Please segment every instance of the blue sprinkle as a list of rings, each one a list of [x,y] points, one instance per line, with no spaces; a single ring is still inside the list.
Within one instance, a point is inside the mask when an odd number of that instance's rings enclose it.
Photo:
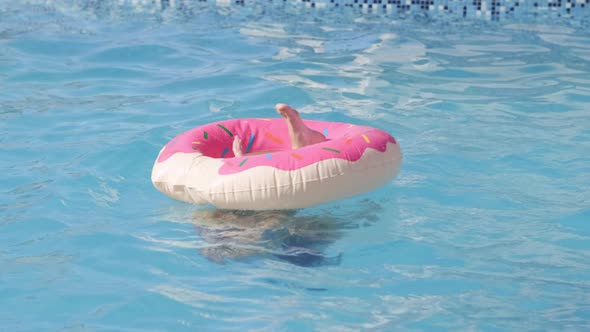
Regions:
[[[328,128],[325,128],[324,131],[324,135],[327,139],[328,135]]]
[[[249,153],[251,149],[255,136],[256,135],[252,134],[249,141],[247,146],[246,153]]]
[[[270,160],[272,160],[272,155],[267,153],[267,154],[264,155]]]
[[[223,151],[221,155],[221,156],[223,159],[228,152],[229,152],[229,148],[227,146]]]

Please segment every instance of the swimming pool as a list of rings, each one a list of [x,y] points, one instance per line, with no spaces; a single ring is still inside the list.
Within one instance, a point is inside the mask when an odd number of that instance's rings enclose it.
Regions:
[[[226,5],[178,1],[47,2],[14,3],[0,0],[0,172],[0,331],[199,331],[240,330],[289,331],[586,330],[590,329],[590,114],[590,34],[585,16],[566,17],[563,8],[535,18],[533,5],[524,17],[466,14],[428,15],[412,6],[408,15],[351,11],[310,10],[311,4],[230,3]],[[276,102],[292,103],[309,119],[365,124],[387,130],[397,138],[405,155],[400,176],[380,190],[358,197],[291,213],[223,212],[173,201],[158,192],[149,181],[152,164],[160,148],[174,136],[190,128],[223,119],[273,116]]]

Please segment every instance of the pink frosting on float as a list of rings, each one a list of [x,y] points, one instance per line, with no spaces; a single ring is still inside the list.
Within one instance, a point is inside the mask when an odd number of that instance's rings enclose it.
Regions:
[[[199,152],[206,156],[217,158],[223,158],[223,164],[219,171],[222,175],[238,173],[257,166],[268,166],[287,171],[295,170],[321,161],[335,158],[347,160],[352,162],[358,160],[368,147],[384,153],[388,143],[396,144],[395,139],[385,131],[371,127],[354,125],[345,123],[304,120],[305,125],[324,134],[328,139],[324,142],[297,149],[291,149],[286,120],[282,118],[274,119],[241,119],[222,121],[195,128],[181,134],[170,141],[165,147],[158,158],[158,162],[163,162],[176,153],[195,153]],[[246,153],[255,153],[236,158],[232,151],[233,139],[236,134],[241,138],[243,149]]]

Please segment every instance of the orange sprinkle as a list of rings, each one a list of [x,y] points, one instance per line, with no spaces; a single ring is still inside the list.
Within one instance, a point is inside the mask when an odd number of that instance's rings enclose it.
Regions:
[[[283,144],[283,141],[280,139],[274,136],[267,132],[263,135],[266,135],[264,136],[270,139],[276,143],[281,144]]]
[[[202,143],[198,141],[193,141],[192,144],[197,144],[197,145]]]
[[[345,144],[350,144],[352,141],[351,137],[350,139],[349,137],[345,142]]]
[[[299,160],[303,160],[303,157],[293,152],[292,154],[291,152],[291,156]]]
[[[368,137],[364,134],[362,134],[362,136],[366,142],[366,143],[370,143],[370,141]]]

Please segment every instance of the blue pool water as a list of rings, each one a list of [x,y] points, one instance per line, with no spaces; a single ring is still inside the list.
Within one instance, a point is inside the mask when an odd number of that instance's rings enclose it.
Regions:
[[[543,330],[582,331],[590,328],[590,32],[587,21],[549,18],[488,20],[321,13],[294,13],[258,6],[248,11],[225,8],[161,7],[145,2],[34,2],[0,2],[0,331],[538,331]],[[248,213],[224,212],[174,201],[158,192],[150,182],[151,166],[160,148],[178,133],[202,124],[230,118],[271,116],[275,102],[291,103],[310,119],[366,124],[390,131],[400,143],[405,157],[399,177],[370,194],[290,213]]]

